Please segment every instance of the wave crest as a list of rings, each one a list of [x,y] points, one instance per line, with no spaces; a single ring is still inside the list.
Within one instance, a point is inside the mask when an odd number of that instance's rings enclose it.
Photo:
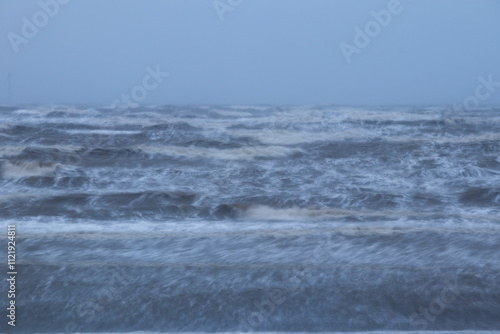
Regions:
[[[60,164],[50,162],[32,161],[4,161],[1,166],[2,177],[7,178],[18,179],[22,178],[31,177],[47,176],[54,175]]]

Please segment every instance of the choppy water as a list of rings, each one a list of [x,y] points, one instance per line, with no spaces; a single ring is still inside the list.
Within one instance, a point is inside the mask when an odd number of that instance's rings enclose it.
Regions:
[[[500,330],[500,109],[459,112],[439,108],[185,107],[115,110],[69,107],[5,108],[0,109],[0,219],[4,232],[8,223],[17,225],[18,296],[17,331],[31,332],[220,331],[299,332],[446,330]],[[2,279],[1,291],[7,291],[7,283]],[[6,256],[0,262],[6,269]],[[0,328],[7,328],[5,318]]]

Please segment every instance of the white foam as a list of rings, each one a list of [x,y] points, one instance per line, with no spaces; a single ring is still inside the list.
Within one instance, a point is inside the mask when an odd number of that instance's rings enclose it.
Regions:
[[[41,196],[36,194],[30,193],[2,193],[4,194],[0,194],[0,202],[5,201],[5,202],[17,199],[31,198],[35,197],[39,197]]]
[[[119,130],[103,129],[99,129],[97,130],[66,130],[67,133],[72,134],[91,134],[112,135],[130,135],[139,134],[142,132],[140,131],[135,131]]]
[[[0,158],[12,156],[16,156],[22,153],[26,146],[3,146],[1,147],[0,148]]]
[[[214,111],[218,114],[222,116],[237,117],[251,117],[252,115],[252,114],[247,112],[237,111],[223,110],[215,109]]]
[[[337,219],[349,216],[353,216],[363,218],[378,218],[399,219],[412,216],[425,217],[431,217],[444,215],[451,217],[492,221],[500,221],[500,217],[495,215],[481,214],[469,214],[434,212],[402,211],[377,211],[371,210],[359,211],[328,208],[274,208],[264,205],[255,205],[249,207],[244,210],[244,217],[255,220],[274,220],[291,221]]]
[[[132,239],[170,237],[216,237],[289,236],[306,236],[334,234],[353,235],[393,235],[411,233],[445,233],[499,235],[500,231],[498,224],[478,221],[460,222],[450,219],[449,221],[431,222],[408,220],[395,221],[359,222],[346,223],[333,220],[326,222],[315,222],[310,219],[306,222],[297,221],[293,222],[285,221],[254,221],[250,224],[246,223],[225,221],[185,220],[182,224],[172,221],[155,222],[148,220],[108,221],[85,219],[72,219],[72,223],[68,225],[66,217],[42,217],[31,217],[26,220],[14,219],[0,221],[0,227],[15,224],[20,233],[27,237],[49,237],[58,236],[67,238],[90,239],[116,239],[123,238]]]
[[[6,161],[2,163],[2,176],[5,178],[9,178],[16,179],[35,176],[44,176],[54,174],[56,170],[60,165],[53,163],[45,163],[37,161]]]
[[[41,109],[20,109],[13,112],[14,114],[29,115],[44,115],[52,111],[50,110],[43,109],[39,108]]]
[[[396,142],[411,142],[418,141],[440,143],[471,143],[485,141],[496,141],[500,140],[500,133],[487,133],[482,135],[473,135],[456,137],[452,136],[443,137],[443,136],[422,137],[404,136],[385,136],[379,137],[382,139],[387,141]]]
[[[193,158],[211,158],[229,160],[250,160],[259,157],[284,157],[296,152],[301,152],[303,150],[281,146],[258,146],[230,149],[203,148],[190,146],[191,147],[171,146],[159,146],[139,145],[134,148],[151,154],[159,154],[175,156],[179,156]]]
[[[376,134],[372,134],[365,129],[357,128],[353,128],[345,130],[325,132],[308,132],[304,131],[302,132],[283,130],[274,130],[270,129],[258,130],[237,130],[229,131],[229,135],[240,137],[250,137],[255,138],[261,142],[266,144],[277,145],[289,145],[322,141],[328,141],[352,139],[365,139],[371,137],[376,137]]]

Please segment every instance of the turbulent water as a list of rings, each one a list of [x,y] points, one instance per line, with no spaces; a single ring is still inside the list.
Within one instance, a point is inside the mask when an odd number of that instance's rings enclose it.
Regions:
[[[256,331],[339,332],[343,331],[500,330],[500,109],[457,111],[444,108],[183,107],[118,110],[66,107],[0,108],[0,223],[5,232],[9,223],[17,226],[17,257],[16,332],[127,332],[132,331],[195,332]],[[7,281],[1,279],[2,305],[7,305]],[[6,278],[7,238],[0,265]],[[0,331],[8,330],[5,307]]]

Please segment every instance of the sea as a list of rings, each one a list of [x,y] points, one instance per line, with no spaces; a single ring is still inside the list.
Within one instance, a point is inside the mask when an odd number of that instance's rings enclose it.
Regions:
[[[33,333],[239,333],[246,332],[279,333],[386,332],[443,333],[499,333],[500,325],[500,108],[457,110],[451,106],[389,107],[314,106],[143,106],[132,109],[83,106],[38,106],[0,107],[0,252],[0,320],[0,332]],[[15,226],[15,327],[8,324],[9,288],[7,226]]]

